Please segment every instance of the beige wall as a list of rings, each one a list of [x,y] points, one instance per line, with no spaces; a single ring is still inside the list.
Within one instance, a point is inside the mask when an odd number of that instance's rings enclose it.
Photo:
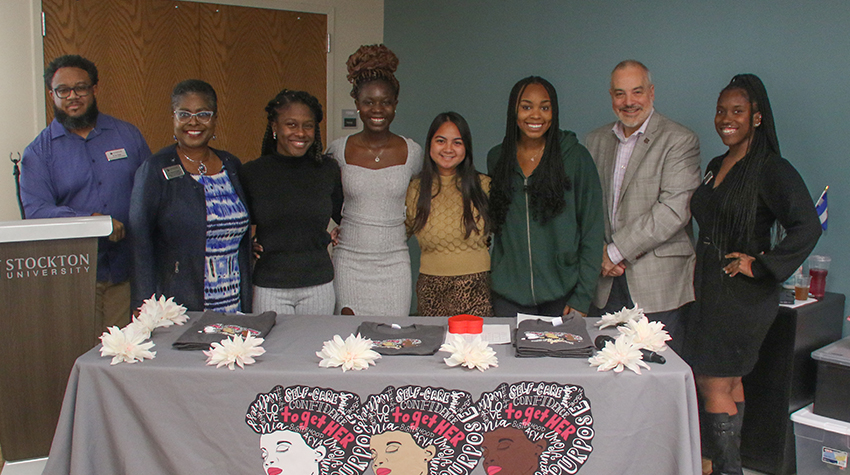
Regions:
[[[20,219],[15,193],[14,179],[11,172],[12,166],[9,160],[9,153],[22,153],[26,146],[44,126],[44,96],[41,76],[43,69],[40,18],[40,0],[4,2],[0,16],[0,64],[0,105],[0,163],[0,221]]]
[[[0,18],[0,62],[3,66],[0,70],[0,146],[0,221],[20,219],[8,154],[21,152],[45,125],[42,48],[40,14],[41,0],[4,1]],[[383,38],[383,0],[204,0],[211,3],[323,13],[328,15],[328,30],[331,35],[331,52],[328,56],[328,109],[325,120],[330,140],[345,134],[341,126],[342,109],[353,109],[353,100],[349,97],[350,86],[346,79],[345,60],[362,44],[380,43]],[[107,83],[100,87],[109,87]]]

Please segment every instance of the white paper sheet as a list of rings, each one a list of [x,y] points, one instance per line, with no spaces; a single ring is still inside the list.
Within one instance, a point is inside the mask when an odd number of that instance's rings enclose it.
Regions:
[[[795,298],[795,303],[793,304],[780,304],[780,306],[788,308],[796,308],[809,304],[813,303],[818,301],[818,300],[812,297],[807,298],[809,299],[803,300],[796,300]]]
[[[482,330],[482,334],[459,334],[465,339],[469,341],[480,335],[483,340],[489,344],[511,344],[511,332],[509,324],[484,324]],[[446,338],[448,335],[447,331]]]

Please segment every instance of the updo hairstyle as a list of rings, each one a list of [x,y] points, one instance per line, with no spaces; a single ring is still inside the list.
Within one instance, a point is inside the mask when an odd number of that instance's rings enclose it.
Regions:
[[[399,83],[394,74],[398,66],[399,61],[396,55],[388,48],[382,44],[377,45],[364,45],[351,55],[346,63],[348,71],[347,79],[353,86],[350,94],[355,100],[359,95],[361,88],[367,83],[378,80],[385,81],[390,87],[394,96],[398,98],[399,88]]]

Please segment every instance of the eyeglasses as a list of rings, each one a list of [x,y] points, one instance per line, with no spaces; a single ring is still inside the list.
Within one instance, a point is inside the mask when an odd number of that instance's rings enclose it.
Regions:
[[[55,95],[61,99],[64,99],[69,97],[72,90],[78,97],[83,97],[89,95],[92,90],[93,85],[78,85],[73,87],[60,86],[52,90]]]
[[[193,117],[197,118],[198,122],[205,124],[210,122],[215,113],[211,111],[200,111],[196,113],[191,113],[187,111],[178,110],[173,112],[174,118],[180,123],[188,123]]]

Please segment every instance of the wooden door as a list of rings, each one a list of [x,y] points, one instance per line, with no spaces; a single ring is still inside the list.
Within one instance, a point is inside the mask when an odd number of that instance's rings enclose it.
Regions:
[[[326,107],[326,15],[191,2],[160,0],[42,0],[45,19],[44,55],[46,64],[62,54],[80,54],[95,62],[99,71],[98,107],[104,112],[137,125],[154,151],[173,142],[170,93],[175,83],[188,78],[202,79],[213,85],[220,99],[217,138],[211,146],[226,150],[246,161],[257,158],[266,125],[265,104],[283,88],[307,90]],[[53,120],[52,102],[48,96],[48,121]]]
[[[283,87],[309,91],[326,107],[326,15],[164,0],[42,0],[45,17],[44,64],[63,54],[79,54],[95,62],[99,71],[98,107],[102,111],[138,126],[153,151],[173,143],[170,92],[175,84],[183,79],[196,78],[210,82],[217,91],[219,114],[217,137],[212,146],[226,150],[246,161],[257,158],[267,121],[264,107]],[[7,443],[5,457],[14,460],[47,455],[58,416],[68,372],[75,358],[85,350],[74,348],[53,364],[51,374],[31,379],[35,392],[46,397],[36,400],[16,399],[14,409],[23,414],[39,414],[44,417],[27,421],[32,427],[13,435],[19,443]],[[62,339],[58,336],[43,341],[47,345],[63,345]],[[47,95],[48,123],[53,119],[52,99]],[[69,319],[61,325],[72,324],[78,316],[68,315]]]

